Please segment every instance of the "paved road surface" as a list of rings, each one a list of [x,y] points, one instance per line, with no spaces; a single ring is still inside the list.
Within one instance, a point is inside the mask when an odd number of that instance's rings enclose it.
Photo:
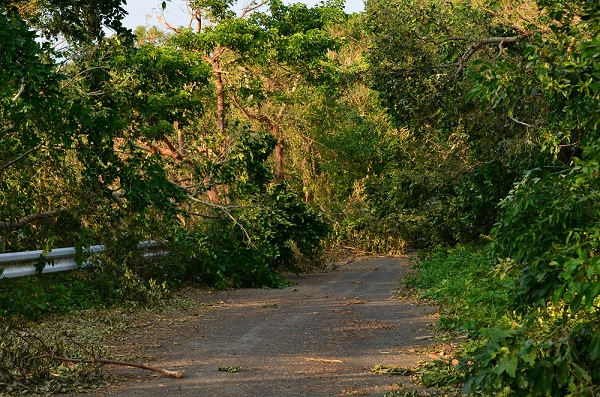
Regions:
[[[374,373],[369,370],[379,364],[410,366],[427,357],[424,347],[431,342],[418,338],[430,333],[435,311],[432,307],[420,306],[395,298],[394,293],[408,268],[404,258],[376,258],[351,263],[330,272],[289,277],[296,285],[278,290],[243,289],[209,294],[205,292],[196,297],[199,307],[197,311],[170,314],[171,318],[132,336],[127,343],[139,346],[150,365],[185,371],[183,379],[172,379],[142,370],[118,370],[129,380],[84,395],[88,397],[102,396],[145,397],[165,396],[202,397],[257,396],[264,397],[309,396],[313,397],[353,395],[380,396],[393,388],[399,378]],[[217,369],[224,367],[243,367],[239,372],[224,372]],[[201,302],[215,302],[214,306],[208,309]]]

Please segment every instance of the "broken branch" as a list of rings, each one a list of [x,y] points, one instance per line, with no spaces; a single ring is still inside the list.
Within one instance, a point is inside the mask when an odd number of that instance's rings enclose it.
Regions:
[[[152,144],[147,144],[139,141],[135,143],[135,147],[142,150],[155,154],[159,154],[165,157],[170,158],[178,162],[185,159],[183,155],[173,147],[173,146],[167,139],[165,142],[169,148],[162,148],[156,145]]]
[[[307,361],[312,361],[326,363],[343,363],[342,360],[333,359],[329,359],[317,358],[308,357],[304,359]]]
[[[502,46],[506,43],[512,43],[529,36],[527,35],[516,35],[518,36],[502,37],[493,37],[482,39],[472,44],[462,56],[458,67],[454,73],[453,72],[453,77],[456,77],[464,68],[472,56],[479,50],[483,47],[490,44],[495,44],[497,43]]]
[[[165,375],[169,377],[180,378],[184,375],[184,371],[171,371],[156,367],[150,366],[140,363],[128,362],[115,360],[94,358],[90,359],[75,359],[47,354],[40,358],[46,358],[65,362],[76,363],[82,363],[93,364],[97,363],[102,364],[108,364],[126,366],[148,370],[157,372]]]
[[[180,29],[179,29],[165,20],[162,15],[155,15],[155,17],[159,23],[161,23],[165,26],[170,30],[177,34],[179,34],[181,33]]]
[[[251,241],[251,237],[247,231],[241,223],[233,216],[229,210],[229,208],[234,208],[238,206],[233,207],[229,207],[224,206],[214,203],[207,202],[196,198],[192,195],[188,193],[188,198],[193,201],[204,205],[220,209],[224,213],[242,230],[246,237],[249,243]]]

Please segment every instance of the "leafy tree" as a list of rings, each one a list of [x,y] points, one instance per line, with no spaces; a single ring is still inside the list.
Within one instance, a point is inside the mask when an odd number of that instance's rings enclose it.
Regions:
[[[5,59],[7,79],[2,119],[9,133],[4,140],[22,154],[3,153],[2,171],[6,177],[0,208],[4,250],[106,243],[116,257],[127,258],[127,267],[147,277],[168,277],[172,280],[194,277],[220,285],[278,285],[277,269],[281,266],[292,267],[295,253],[312,255],[318,252],[319,240],[328,231],[323,221],[282,186],[268,187],[273,177],[265,164],[273,148],[273,140],[259,129],[239,124],[232,114],[226,126],[224,90],[211,93],[208,85],[211,77],[222,84],[222,70],[214,68],[220,51],[228,61],[241,63],[243,58],[260,54],[268,40],[256,47],[249,32],[271,35],[257,22],[224,15],[209,5],[202,17],[214,15],[213,24],[194,32],[178,32],[170,37],[157,35],[155,30],[137,30],[139,41],[134,44],[126,36],[94,37],[92,21],[85,36],[72,36],[69,13],[61,28],[72,43],[60,56],[57,66],[48,45],[40,48],[30,28],[44,22],[39,16],[53,11],[52,4],[39,3],[26,23],[23,9],[14,8],[3,27],[9,50]],[[152,238],[170,243],[175,264],[138,267],[131,253],[137,241]],[[190,48],[185,40],[213,40],[216,36],[224,43]],[[205,129],[216,96],[217,119],[216,130]],[[77,23],[87,24],[81,13],[74,13]],[[117,4],[113,15],[120,16]],[[196,240],[195,246],[184,241]]]
[[[70,221],[63,207],[64,201],[58,197],[56,190],[61,188],[61,182],[56,179],[56,171],[62,167],[66,148],[72,143],[72,136],[64,127],[65,105],[60,94],[61,77],[44,59],[49,47],[40,45],[35,41],[36,35],[12,8],[3,8],[0,18],[1,52],[0,60],[1,78],[4,83],[0,89],[1,102],[0,119],[3,132],[0,141],[0,169],[2,192],[0,207],[3,221],[0,227],[7,235],[2,240],[2,249],[21,248],[11,243],[21,233],[25,233],[38,242],[34,236],[41,230],[29,227],[32,223],[38,223],[38,227],[44,228],[40,220],[50,218],[60,223]],[[70,180],[68,174],[64,181]]]
[[[213,69],[216,107],[216,129],[220,135],[225,133],[227,125],[225,118],[226,109],[233,107],[238,109],[242,118],[260,128],[266,128],[278,141],[275,153],[276,180],[282,182],[284,173],[285,117],[300,84],[308,82],[318,72],[319,62],[324,59],[328,51],[335,48],[336,44],[326,30],[328,25],[343,14],[338,3],[310,8],[302,4],[285,5],[279,1],[271,1],[250,6],[242,11],[241,16],[236,16],[227,2],[217,3],[190,2],[197,22],[196,31],[173,28],[176,34],[172,41],[179,47],[200,53]],[[261,6],[268,5],[268,11],[260,11]]]
[[[540,136],[546,150],[560,160],[557,166],[531,169],[501,204],[502,214],[493,231],[492,249],[496,256],[511,258],[513,266],[506,270],[518,277],[519,283],[511,309],[517,309],[524,325],[495,330],[477,352],[480,363],[477,374],[467,385],[468,390],[495,390],[509,386],[512,395],[593,395],[597,393],[600,376],[600,320],[598,313],[600,282],[597,262],[598,210],[598,112],[599,108],[598,63],[600,10],[596,4],[585,2],[571,2],[539,1],[539,7],[545,7],[544,21],[548,25],[532,38],[517,68],[508,69],[501,65],[482,64],[477,78],[481,87],[475,93],[488,99],[500,109],[533,96],[543,96],[544,113],[527,121]]]
[[[531,130],[508,113],[499,117],[492,113],[489,104],[470,94],[475,85],[471,78],[483,60],[509,67],[524,50],[527,38],[534,33],[527,24],[497,4],[490,9],[467,2],[417,1],[368,2],[366,11],[368,28],[372,33],[372,43],[368,55],[370,80],[396,124],[398,131],[389,135],[380,152],[380,160],[367,187],[373,209],[379,218],[391,217],[404,226],[406,238],[415,244],[448,243],[472,241],[488,233],[497,216],[496,204],[504,197],[522,171],[543,160],[536,151],[536,140],[531,138]],[[535,114],[539,109],[538,100],[519,104],[526,114]]]

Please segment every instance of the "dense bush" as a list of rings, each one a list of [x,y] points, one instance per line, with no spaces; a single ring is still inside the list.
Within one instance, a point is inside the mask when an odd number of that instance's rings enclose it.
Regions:
[[[514,281],[510,278],[500,279],[495,270],[496,263],[492,257],[482,249],[457,247],[453,249],[441,249],[425,250],[420,253],[420,259],[414,266],[416,273],[409,275],[405,283],[409,290],[416,290],[418,297],[436,302],[440,305],[440,319],[438,324],[441,329],[466,331],[472,336],[477,335],[481,329],[497,322],[505,314],[504,309],[511,298],[511,292]]]
[[[376,218],[398,223],[403,238],[414,246],[447,245],[471,242],[488,233],[498,214],[497,204],[510,190],[514,181],[521,176],[523,171],[534,166],[540,156],[526,129],[495,115],[486,99],[470,94],[479,84],[473,78],[478,72],[477,61],[502,62],[509,67],[518,61],[518,54],[523,53],[523,46],[512,46],[509,51],[502,50],[497,57],[486,50],[470,52],[469,46],[487,38],[504,34],[507,23],[503,11],[495,13],[467,1],[454,3],[433,0],[429,1],[372,1],[367,4],[365,13],[371,44],[366,58],[369,63],[367,80],[378,93],[396,128],[385,134],[373,163],[373,168],[365,187],[368,203]],[[525,107],[526,114],[538,112],[539,100],[530,99]],[[473,62],[458,62],[466,53]]]

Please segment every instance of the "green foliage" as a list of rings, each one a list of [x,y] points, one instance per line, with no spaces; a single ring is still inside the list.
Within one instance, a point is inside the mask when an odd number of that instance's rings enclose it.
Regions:
[[[382,218],[368,208],[364,198],[360,193],[359,188],[351,198],[341,214],[334,218],[334,232],[332,245],[349,247],[369,253],[397,255],[404,253],[407,246],[406,233],[410,233],[406,223],[393,216]]]
[[[45,216],[38,219],[50,218],[44,223],[40,222],[37,228],[30,224],[20,223],[21,219],[48,211],[48,202],[59,200],[54,192],[38,193],[70,185],[72,181],[70,172],[64,170],[66,150],[71,144],[71,135],[62,126],[64,118],[64,106],[58,89],[64,77],[55,72],[52,65],[46,62],[45,58],[50,52],[49,45],[41,45],[36,42],[36,34],[16,13],[9,11],[0,13],[0,34],[1,38],[0,75],[4,83],[0,89],[0,121],[3,131],[0,140],[0,217],[7,222],[0,222],[0,249],[5,250],[18,250],[24,247],[22,240],[47,241],[49,236],[48,229],[58,226],[67,231],[66,239],[72,238],[74,218],[60,208],[60,203]],[[63,177],[56,179],[59,168]],[[55,237],[60,243],[63,235]]]
[[[456,118],[457,113],[468,114],[472,105],[467,103],[462,98],[470,85],[454,74],[452,65],[461,54],[462,47],[461,43],[446,39],[450,36],[470,37],[482,37],[493,27],[491,15],[467,2],[419,1],[376,1],[368,3],[366,11],[368,27],[371,32],[372,45],[368,54],[370,80],[399,126],[409,125],[413,133],[420,134],[432,127],[442,134],[450,134],[449,128],[457,129],[461,122]]]
[[[101,234],[131,215],[147,212],[150,207],[163,211],[168,222],[176,204],[185,196],[181,189],[168,180],[168,165],[136,148],[141,143],[161,139],[173,130],[173,123],[187,124],[183,112],[198,112],[202,108],[197,93],[187,91],[183,86],[191,81],[199,85],[206,83],[207,70],[197,58],[186,57],[177,52],[148,46],[133,49],[123,45],[117,37],[104,41],[102,45],[79,48],[61,74],[55,73],[53,64],[44,60],[48,49],[39,47],[23,21],[9,24],[7,19],[2,26],[8,37],[16,37],[23,59],[11,58],[9,49],[3,68],[7,82],[2,101],[2,122],[6,129],[2,139],[2,148],[11,148],[8,152],[2,151],[2,194],[0,202],[1,225],[3,250],[16,251],[48,245],[68,246],[80,243],[80,236],[96,234],[94,243],[102,242]],[[12,15],[13,21],[19,21],[18,15]],[[124,95],[128,90],[136,95]],[[21,81],[26,82],[20,91]]]
[[[298,199],[297,195],[289,191],[283,185],[273,185],[261,194],[256,194],[240,202],[239,206],[221,214],[218,222],[212,222],[204,234],[206,238],[205,252],[196,259],[200,261],[197,275],[203,280],[219,288],[247,286],[260,287],[279,287],[284,285],[278,274],[279,270],[296,270],[297,257],[301,255],[314,262],[319,259],[322,239],[326,236],[329,230],[327,223],[316,213],[310,210]]]
[[[459,385],[465,381],[465,373],[463,366],[455,365],[448,360],[434,360],[422,364],[413,372],[418,383],[426,387],[439,389],[440,388]]]
[[[267,162],[275,142],[270,134],[253,132],[246,127],[240,127],[240,138],[231,148],[227,161],[206,164],[214,178],[227,186],[227,203],[209,205],[210,212],[205,213],[202,220],[194,220],[194,214],[189,215],[193,223],[186,228],[167,229],[162,236],[170,253],[168,258],[158,260],[151,268],[152,272],[140,269],[145,276],[177,282],[196,280],[221,288],[235,286],[278,287],[284,285],[277,271],[284,270],[294,270],[299,257],[318,262],[323,238],[329,233],[329,227],[323,218],[300,201],[297,195],[284,186],[271,184],[272,174]]]
[[[501,204],[502,214],[492,233],[491,251],[497,256],[511,258],[513,265],[506,270],[518,277],[518,292],[508,306],[508,310],[516,310],[520,324],[509,324],[493,329],[476,353],[477,373],[465,386],[466,391],[504,392],[508,395],[592,395],[596,393],[599,376],[598,347],[600,342],[598,308],[600,281],[597,261],[598,243],[598,150],[597,142],[599,99],[597,80],[598,19],[599,11],[596,4],[575,2],[568,5],[557,2],[543,2],[551,11],[551,34],[536,36],[530,45],[519,68],[509,72],[501,66],[484,65],[478,78],[481,85],[476,95],[484,95],[499,109],[514,101],[522,101],[524,97],[543,93],[548,116],[538,122],[545,149],[554,154],[563,165],[558,168],[543,167],[529,171]],[[506,84],[506,74],[514,75],[515,84]],[[573,15],[579,15],[582,19],[572,20]]]
[[[395,390],[384,394],[384,397],[419,397],[419,395],[418,391],[414,390],[408,390],[403,387],[402,386],[400,390]]]
[[[550,306],[488,330],[480,346],[474,350],[474,374],[464,386],[466,392],[502,393],[513,396],[535,396],[550,395],[587,396],[597,394],[600,376],[598,356],[600,339],[597,333],[599,323],[597,313],[581,313],[575,316],[564,306]]]
[[[73,309],[87,309],[99,303],[97,298],[90,293],[88,285],[70,275],[62,276],[38,277],[30,277],[17,280],[1,279],[2,305],[0,312],[2,316],[17,314],[27,318],[36,318],[49,311],[67,311]]]
[[[416,289],[421,298],[433,300],[440,305],[440,314],[439,327],[450,331],[455,330],[466,330],[475,335],[482,328],[495,323],[504,313],[504,309],[511,298],[513,280],[511,278],[499,279],[495,273],[495,262],[492,257],[480,251],[459,247],[454,249],[435,250],[421,254],[421,260],[415,264],[416,273],[407,277],[406,286],[410,289]]]
[[[68,342],[64,336],[57,332],[44,335],[44,339],[22,328],[16,323],[9,321],[4,321],[0,330],[0,395],[4,396],[27,395],[48,395],[60,393],[79,392],[92,387],[100,386],[103,382],[102,377],[98,375],[98,365],[80,364],[66,364],[50,358],[49,356],[89,357],[89,352],[80,346]]]
[[[280,270],[297,270],[297,260],[319,261],[322,240],[329,231],[328,223],[284,183],[274,183],[270,156],[280,137],[272,123],[239,120],[244,106],[286,127],[287,121],[276,115],[292,104],[297,85],[317,82],[328,53],[338,46],[327,30],[333,22],[345,19],[340,4],[333,2],[315,8],[272,2],[270,11],[250,13],[244,18],[233,18],[230,1],[191,2],[215,23],[194,32],[185,29],[180,35],[161,35],[154,29],[137,29],[138,41],[134,43],[120,21],[124,11],[119,0],[97,4],[93,1],[43,1],[32,3],[14,0],[15,8],[0,7],[0,76],[4,84],[0,88],[0,251],[16,251],[74,245],[80,254],[88,244],[106,244],[107,252],[89,259],[96,265],[67,274],[0,281],[0,315],[4,321],[14,317],[39,320],[50,314],[101,306],[157,304],[171,288],[190,282],[209,283],[221,288],[232,286],[283,286]],[[33,360],[16,335],[7,346],[21,351],[32,366],[7,364],[2,368],[0,384],[10,393],[40,391],[51,377],[37,372],[45,363],[53,375],[68,374],[61,366]],[[227,69],[227,100],[238,99],[242,102],[221,104],[228,115],[225,123],[215,129],[211,113],[215,108],[214,76],[222,69]],[[170,255],[146,261],[135,248],[137,242],[151,239],[161,242]],[[53,41],[62,36],[70,43],[61,53],[55,53],[48,44],[37,44],[36,31]],[[207,61],[217,48],[224,50],[220,67]],[[69,391],[78,386],[64,379],[68,386],[48,386],[51,391]],[[111,28],[121,34],[105,38],[103,27]]]
[[[600,108],[598,80],[598,5],[588,2],[539,1],[538,6],[547,8],[548,14],[541,13],[531,4],[529,23],[545,26],[532,32],[531,40],[514,46],[507,57],[481,58],[461,71],[472,83],[464,99],[478,102],[474,108],[462,108],[446,120],[466,120],[466,109],[486,109],[529,128],[531,143],[538,145],[541,154],[532,156],[531,151],[514,139],[510,143],[516,150],[488,154],[487,171],[457,178],[450,185],[425,183],[413,176],[411,184],[403,184],[396,208],[434,198],[437,206],[444,193],[460,206],[457,211],[443,211],[448,216],[441,225],[448,226],[469,214],[468,205],[474,205],[473,213],[496,222],[491,233],[490,254],[484,272],[454,253],[435,253],[419,264],[419,274],[409,282],[428,291],[426,295],[441,301],[441,327],[461,327],[475,331],[475,348],[465,350],[464,364],[469,377],[464,387],[465,392],[475,394],[517,396],[564,396],[595,395],[598,391],[600,342],[598,308],[600,285],[598,270],[598,156],[598,113]],[[471,158],[486,152],[485,146],[493,141],[493,135],[474,134]],[[516,170],[529,169],[494,210],[493,205],[506,193],[517,173],[506,171],[514,163]],[[413,97],[410,84],[401,88],[398,99],[400,106],[416,101],[402,102],[400,97]],[[408,118],[409,133],[423,131],[415,121]],[[435,122],[437,137],[444,134],[444,123]],[[504,129],[492,122],[488,125],[494,135]],[[509,160],[518,153],[528,156],[528,161]],[[380,208],[385,208],[390,199],[381,195]],[[454,224],[449,235],[454,237],[461,228]],[[411,161],[418,165],[424,162],[412,153]],[[496,258],[501,258],[495,272],[491,272]],[[415,65],[405,63],[400,65],[414,71]],[[394,117],[403,120],[404,113],[398,110]],[[388,87],[383,94],[395,95],[395,91]],[[389,173],[381,178],[383,184],[390,180]],[[423,44],[418,53],[423,56],[427,47]],[[399,61],[413,62],[417,57],[403,59]],[[415,114],[411,108],[403,107],[403,111]],[[504,149],[510,141],[501,138]],[[470,293],[472,283],[479,286]],[[439,177],[432,172],[425,177]],[[449,27],[457,20],[450,18]]]
[[[36,320],[48,314],[62,314],[78,310],[85,310],[97,307],[128,304],[145,305],[155,305],[167,295],[168,291],[165,283],[159,283],[153,279],[145,281],[122,262],[115,262],[114,258],[106,255],[95,259],[102,262],[99,265],[70,273],[39,276],[32,276],[19,279],[0,279],[0,317],[5,319],[15,316],[30,320]],[[151,267],[151,263],[146,264]]]
[[[504,214],[494,230],[494,239],[492,247],[497,255],[514,259],[517,263],[527,265],[520,268],[522,288],[521,294],[516,301],[521,308],[544,306],[548,302],[567,302],[574,314],[581,309],[589,309],[600,290],[600,282],[596,255],[599,235],[597,220],[600,216],[598,211],[597,180],[598,164],[595,159],[588,162],[577,161],[576,166],[562,172],[550,173],[534,170],[522,181],[502,203]]]
[[[476,85],[471,78],[478,70],[470,62],[486,60],[495,64],[504,63],[509,70],[514,61],[514,54],[523,51],[516,45],[492,58],[487,51],[474,51],[463,65],[462,60],[480,40],[506,33],[506,22],[495,18],[493,14],[469,2],[431,1],[376,1],[367,3],[366,22],[371,35],[371,45],[367,54],[369,83],[377,92],[397,128],[385,134],[379,147],[371,177],[364,188],[370,207],[378,218],[400,223],[404,239],[415,246],[462,243],[476,241],[489,232],[498,214],[497,203],[506,195],[521,172],[540,161],[526,129],[491,115],[488,103],[470,94]],[[535,112],[537,102],[533,102],[527,111]]]
[[[517,281],[512,272],[499,279],[498,273],[515,265],[510,262],[501,262],[493,272],[493,262],[490,257],[464,249],[448,251],[437,251],[426,255],[417,265],[418,272],[408,280],[407,285],[422,291],[421,296],[439,302],[441,315],[439,326],[443,329],[454,329],[469,330],[473,341],[463,347],[459,367],[445,365],[440,362],[422,370],[425,381],[430,380],[429,386],[437,387],[444,384],[465,382],[463,392],[513,396],[548,395],[593,395],[597,388],[600,341],[596,330],[600,324],[596,309],[590,312],[581,311],[574,315],[566,304],[549,305],[523,315],[509,314]]]
[[[46,0],[40,2],[43,8],[43,15],[40,19],[40,26],[46,37],[51,38],[61,35],[70,41],[79,42],[90,42],[105,38],[105,29],[107,28],[116,33],[131,38],[131,32],[122,25],[122,19],[127,14],[123,7],[126,1],[122,0],[99,1],[93,0],[79,0],[75,2],[70,0]]]

